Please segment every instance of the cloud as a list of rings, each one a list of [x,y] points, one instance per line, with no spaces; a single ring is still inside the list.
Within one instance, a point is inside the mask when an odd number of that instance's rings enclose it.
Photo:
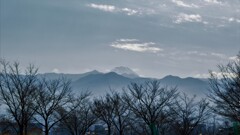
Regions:
[[[237,61],[238,60],[238,56],[233,56],[228,58],[230,59],[228,60]]]
[[[121,10],[127,14],[128,15],[133,15],[138,13],[138,11],[136,10],[131,9],[127,8],[122,8]]]
[[[119,39],[116,41],[121,42],[129,42],[140,41],[137,39]]]
[[[238,18],[232,17],[228,17],[224,16],[219,18],[220,19],[225,23],[240,23],[240,19]]]
[[[194,55],[203,56],[215,58],[227,59],[227,56],[225,54],[213,52],[207,52],[193,51],[188,51],[187,54],[190,55]]]
[[[186,22],[203,22],[202,19],[202,17],[198,14],[190,14],[180,13],[176,18],[176,20],[174,22],[178,24]]]
[[[88,5],[89,7],[97,9],[108,12],[112,12],[116,11],[116,7],[112,5],[104,5],[91,3],[91,4]]]
[[[192,55],[206,56],[209,55],[207,53],[196,51],[188,51],[187,54]]]
[[[229,22],[231,22],[235,20],[235,19],[231,17],[231,18],[228,19]]]
[[[211,55],[216,57],[223,58],[223,59],[227,57],[226,56],[225,54],[217,53],[212,52]]]
[[[130,16],[131,15],[140,14],[140,11],[134,10],[135,9],[125,8],[127,7],[123,8],[120,8],[112,5],[108,5],[98,4],[90,3],[92,4],[88,4],[87,6],[93,8],[107,12],[115,12],[124,13]]]
[[[152,42],[143,43],[135,42],[139,40],[134,39],[121,39],[119,40],[118,40],[111,45],[111,47],[112,47],[125,50],[132,51],[141,52],[145,52],[156,53],[160,51],[163,51],[163,49],[157,47],[153,47],[151,46],[156,44]]]
[[[233,22],[240,23],[240,19],[235,18],[231,17],[227,19],[229,22]]]
[[[60,73],[60,70],[56,68],[55,68],[51,71],[54,73]]]
[[[133,44],[127,43],[123,44],[116,44],[110,45],[113,47],[126,50],[141,52],[151,52],[155,53],[162,50],[162,49],[156,47],[152,47],[148,46],[152,44],[148,43],[142,43],[144,44],[136,43]]]
[[[210,78],[210,74],[208,73],[204,74],[197,74],[193,77],[198,78]]]
[[[199,8],[199,6],[194,4],[189,4],[182,2],[184,1],[178,0],[173,0],[171,1],[177,5],[177,6],[181,7],[194,8]]]
[[[223,76],[227,77],[231,77],[229,78],[234,77],[236,76],[236,74],[227,72],[220,72],[214,71],[210,71],[215,77],[219,78],[223,78]],[[202,74],[197,74],[193,77],[200,78],[210,78],[211,77],[210,73],[206,74],[208,73],[204,73]]]
[[[218,4],[222,5],[223,3],[221,1],[215,0],[203,0],[206,2],[212,4]]]
[[[227,77],[231,77],[229,78],[233,77],[236,77],[236,74],[231,72],[220,72],[212,71],[211,73],[215,76],[219,78],[223,78],[224,76]]]

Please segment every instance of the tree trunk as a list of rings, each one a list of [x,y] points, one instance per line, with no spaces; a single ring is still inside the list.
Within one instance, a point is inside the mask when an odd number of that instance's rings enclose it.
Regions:
[[[151,135],[156,135],[156,133],[155,124],[150,124],[149,127],[150,127]]]
[[[78,135],[78,130],[75,126],[75,135]]]
[[[23,127],[20,126],[19,129],[19,133],[20,135],[24,135],[24,132]]]
[[[28,135],[28,128],[26,124],[24,127],[24,134],[27,135]]]
[[[108,135],[111,135],[111,125],[108,125]]]
[[[123,135],[124,131],[121,129],[119,132],[120,135]]]
[[[49,135],[49,129],[47,121],[45,121],[45,135]]]
[[[154,130],[151,126],[151,135],[155,135],[154,132]]]
[[[45,129],[45,135],[49,135],[49,130],[47,129]]]

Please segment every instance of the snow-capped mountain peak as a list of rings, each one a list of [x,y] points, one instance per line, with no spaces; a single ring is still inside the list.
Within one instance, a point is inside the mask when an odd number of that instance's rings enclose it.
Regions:
[[[139,77],[137,73],[136,73],[131,69],[127,67],[119,66],[120,67],[116,67],[110,71],[113,72],[114,72],[120,75],[130,78],[135,78]]]

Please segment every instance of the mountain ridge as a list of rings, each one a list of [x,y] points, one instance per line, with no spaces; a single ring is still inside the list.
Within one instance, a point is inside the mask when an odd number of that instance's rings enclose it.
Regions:
[[[95,95],[101,95],[105,93],[111,89],[113,89],[120,92],[124,86],[126,88],[128,85],[134,82],[137,83],[143,83],[147,81],[156,80],[160,81],[160,84],[164,87],[166,86],[173,87],[177,86],[179,92],[184,92],[188,94],[194,95],[198,95],[200,97],[205,97],[208,87],[208,82],[200,78],[196,78],[190,77],[182,78],[177,76],[169,75],[164,77],[160,79],[156,78],[140,77],[132,78],[134,77],[127,77],[123,75],[121,75],[115,72],[110,72],[104,73],[94,70],[92,71],[80,74],[73,74],[53,73],[49,73],[41,74],[50,79],[52,79],[62,76],[72,80],[72,84],[71,85],[74,91],[77,92],[86,91],[90,91]]]

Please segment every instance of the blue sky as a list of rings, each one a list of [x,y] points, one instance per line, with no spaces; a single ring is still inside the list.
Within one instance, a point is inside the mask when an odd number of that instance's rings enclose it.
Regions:
[[[169,0],[165,1],[153,0],[122,0],[120,1],[112,0],[12,0],[0,0],[0,41],[1,45],[0,56],[10,61],[19,61],[24,69],[30,62],[38,66],[40,72],[49,72],[80,73],[96,69],[104,73],[117,66],[126,66],[132,69],[142,76],[155,77],[160,78],[168,74],[184,77],[190,76],[195,77],[206,77],[209,69],[216,70],[216,65],[220,63],[225,63],[233,59],[240,49],[240,0]]]

